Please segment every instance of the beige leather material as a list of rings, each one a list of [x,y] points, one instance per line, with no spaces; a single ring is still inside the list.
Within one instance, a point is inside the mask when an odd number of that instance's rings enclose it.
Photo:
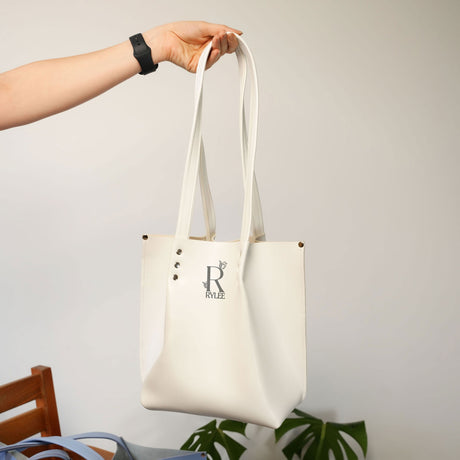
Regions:
[[[243,421],[276,428],[305,396],[306,383],[305,291],[304,245],[297,242],[278,242],[260,241],[260,232],[264,234],[261,205],[254,172],[257,125],[257,78],[253,58],[245,43],[239,37],[240,45],[237,51],[241,85],[245,84],[247,71],[249,86],[248,124],[243,118],[241,136],[245,197],[240,241],[222,242],[213,240],[213,212],[208,215],[207,236],[201,240],[189,236],[194,193],[198,175],[202,178],[204,152],[201,131],[202,89],[205,63],[210,49],[208,45],[201,57],[197,73],[194,120],[185,170],[177,230],[174,236],[149,235],[143,242],[141,325],[141,345],[142,404],[148,408],[192,413]]]

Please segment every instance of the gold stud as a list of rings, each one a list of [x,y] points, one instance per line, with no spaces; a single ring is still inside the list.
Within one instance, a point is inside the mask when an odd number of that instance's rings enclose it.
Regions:
[[[178,279],[178,275],[176,274],[173,275],[173,280],[177,280]]]
[[[179,248],[176,252],[176,254],[181,255],[182,254],[182,250],[180,249]]]
[[[299,242],[298,245],[298,246],[302,248],[303,246],[304,248],[304,243],[303,242]]]
[[[175,268],[179,268],[180,264],[179,262],[176,262],[174,266]]]
[[[147,240],[148,239],[148,235],[144,235],[141,237],[145,240]]]

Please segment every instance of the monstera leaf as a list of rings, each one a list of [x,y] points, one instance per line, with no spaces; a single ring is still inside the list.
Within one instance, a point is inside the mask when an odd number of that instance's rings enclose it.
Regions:
[[[293,460],[296,456],[302,460],[329,460],[329,451],[333,452],[335,460],[358,460],[358,457],[341,433],[346,433],[358,442],[365,456],[367,452],[367,436],[364,421],[354,423],[342,424],[328,422],[324,423],[323,421],[297,409],[293,411],[297,417],[287,418],[279,428],[274,431],[277,443],[288,431],[306,425],[307,427],[291,441],[287,444],[283,451],[288,460]]]
[[[224,432],[227,431],[236,432],[246,436],[245,431],[247,424],[229,420],[224,420],[217,427],[217,421],[214,420],[202,427],[197,429],[181,447],[182,450],[200,451],[204,451],[208,453],[208,458],[212,460],[222,460],[221,456],[216,449],[216,444],[220,444],[227,452],[229,460],[239,460],[246,448]]]

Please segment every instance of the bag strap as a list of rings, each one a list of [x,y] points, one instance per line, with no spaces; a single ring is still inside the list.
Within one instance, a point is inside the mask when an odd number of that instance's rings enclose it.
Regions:
[[[249,242],[254,241],[256,237],[253,226],[255,210],[254,202],[258,196],[255,185],[255,157],[258,114],[258,94],[257,77],[253,57],[244,41],[236,34],[239,44],[236,52],[240,69],[240,89],[244,83],[245,69],[241,70],[241,66],[244,60],[247,64],[247,74],[249,82],[249,114],[247,128],[247,150],[243,150],[243,161],[245,165],[243,177],[244,189],[244,205],[240,240],[241,248],[240,268],[243,272]],[[191,218],[198,172],[200,165],[203,92],[203,84],[206,61],[211,49],[211,43],[209,43],[204,50],[199,60],[195,83],[195,106],[191,137],[186,161],[176,233],[176,239],[188,239],[190,235]],[[245,121],[243,115],[241,121]]]
[[[128,447],[123,438],[110,433],[104,432],[88,432],[84,433],[70,436],[68,437],[75,440],[86,439],[105,439],[113,441],[119,446],[123,448],[127,454],[130,460],[134,460],[134,459]]]
[[[215,239],[216,231],[216,222],[214,206],[209,183],[207,171],[204,147],[203,141],[201,138],[200,151],[200,164],[199,175],[202,203],[206,232],[206,241],[212,241]]]
[[[40,447],[46,444],[52,444],[61,446],[74,452],[88,460],[102,460],[101,456],[91,448],[78,440],[85,439],[105,439],[113,441],[125,450],[130,460],[134,460],[132,455],[123,438],[106,432],[88,432],[80,434],[65,437],[61,436],[57,436],[30,438],[16,444],[8,446],[0,447],[0,453],[15,450],[21,451],[30,447]],[[69,460],[67,453],[61,450],[56,450],[62,454],[57,455],[47,455],[54,450],[48,450],[35,455],[30,459],[38,460],[50,457],[58,457],[64,460]],[[67,457],[63,457],[62,452],[67,455]]]
[[[200,164],[199,175],[200,185],[207,240],[214,240],[216,232],[216,228],[215,213],[208,179],[203,142],[201,138]],[[244,97],[247,77],[247,68],[245,59],[242,58],[241,54],[237,53],[237,57],[239,66],[240,88],[240,105],[239,109],[240,117],[240,145],[242,161],[243,177],[244,177],[248,153],[247,144],[248,143],[245,103]],[[265,241],[265,235],[261,202],[256,178],[254,174],[254,209],[252,234],[255,240]],[[196,91],[195,96],[195,103],[196,103],[198,95]]]
[[[257,74],[254,60],[251,52],[245,42],[239,36],[240,44],[236,51],[239,64],[245,59],[247,66],[247,72],[249,84],[248,94],[249,94],[248,128],[247,137],[247,155],[246,166],[243,177],[244,179],[244,202],[240,241],[241,249],[240,255],[239,272],[240,281],[243,286],[243,278],[247,255],[250,243],[255,241],[255,237],[251,232],[253,226],[256,183],[255,176],[255,160],[257,140],[258,114],[258,89]]]
[[[211,49],[210,42],[201,55],[197,70],[195,85],[195,106],[193,122],[185,169],[176,235],[180,238],[188,238],[190,234],[190,229],[196,183],[197,173],[200,170],[200,177],[204,176],[201,159],[204,158],[204,150],[202,146],[201,128],[202,124],[202,110],[204,70],[207,58]],[[247,47],[239,36],[235,35],[239,41],[240,45],[236,51],[240,72],[240,136],[242,153],[243,175],[246,171],[246,165],[250,160],[251,150],[249,146],[254,130],[254,122],[258,118],[250,115],[247,129],[246,124],[244,100],[244,94],[247,73],[246,68],[246,60],[253,58],[247,52]],[[259,237],[263,238],[264,234],[262,214],[259,194],[254,174],[252,174],[255,185],[252,186],[254,207],[250,212],[254,211],[251,221],[251,235],[253,240]],[[255,66],[252,62],[249,73],[250,81],[254,79]],[[202,184],[202,197],[211,193]],[[249,113],[254,112],[254,97],[250,102]],[[257,91],[257,86],[251,83],[253,90]]]
[[[246,121],[245,98],[244,99],[247,76],[247,70],[246,61],[240,52],[236,53],[239,65],[240,81],[240,135],[241,145],[242,161],[243,177],[245,177],[246,166],[248,155],[248,130]],[[254,192],[253,201],[254,205],[253,220],[253,228],[252,232],[255,240],[265,240],[265,235],[261,202],[255,172],[254,174]]]
[[[59,458],[63,460],[71,460],[69,455],[67,452],[60,449],[48,449],[43,451],[36,454],[29,458],[29,460],[41,460],[47,458]]]
[[[31,438],[12,445],[0,446],[0,459],[5,454],[11,451],[21,451],[31,447],[42,447],[49,444],[58,445],[76,453],[87,460],[100,459],[103,458],[87,445],[79,441],[81,439],[107,439],[116,442],[118,446],[121,446],[130,460],[135,460],[124,439],[111,433],[101,432],[89,432],[65,437],[56,436]],[[67,452],[60,449],[48,449],[32,456],[29,460],[42,460],[48,458],[59,458],[63,460],[71,460]],[[203,452],[184,452],[177,456],[167,458],[171,460],[177,460],[186,458],[191,460],[196,458],[198,460],[203,459]]]
[[[58,436],[50,436],[48,437],[44,437],[30,438],[12,445],[0,447],[0,453],[14,450],[21,451],[31,447],[42,447],[50,444],[60,446],[76,453],[87,460],[103,460],[102,456],[101,456],[88,446],[76,440],[69,438]]]

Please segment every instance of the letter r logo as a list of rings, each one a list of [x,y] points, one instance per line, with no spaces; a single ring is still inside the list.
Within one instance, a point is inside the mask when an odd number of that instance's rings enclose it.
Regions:
[[[215,282],[219,290],[219,292],[224,292],[219,282],[219,280],[223,277],[224,273],[222,269],[222,268],[215,266],[207,266],[207,275],[206,290],[209,291],[211,290],[211,281]],[[212,278],[211,275],[212,277],[211,269],[215,269],[214,271],[214,275],[216,275],[216,269],[218,272],[219,277]]]
[[[227,262],[219,260],[219,266],[207,266],[207,276],[206,281],[201,281],[206,291],[205,298],[221,299],[225,299],[225,292],[222,287],[219,281],[223,278],[224,274],[224,270],[227,266]],[[217,287],[218,292],[211,290],[213,281]]]

